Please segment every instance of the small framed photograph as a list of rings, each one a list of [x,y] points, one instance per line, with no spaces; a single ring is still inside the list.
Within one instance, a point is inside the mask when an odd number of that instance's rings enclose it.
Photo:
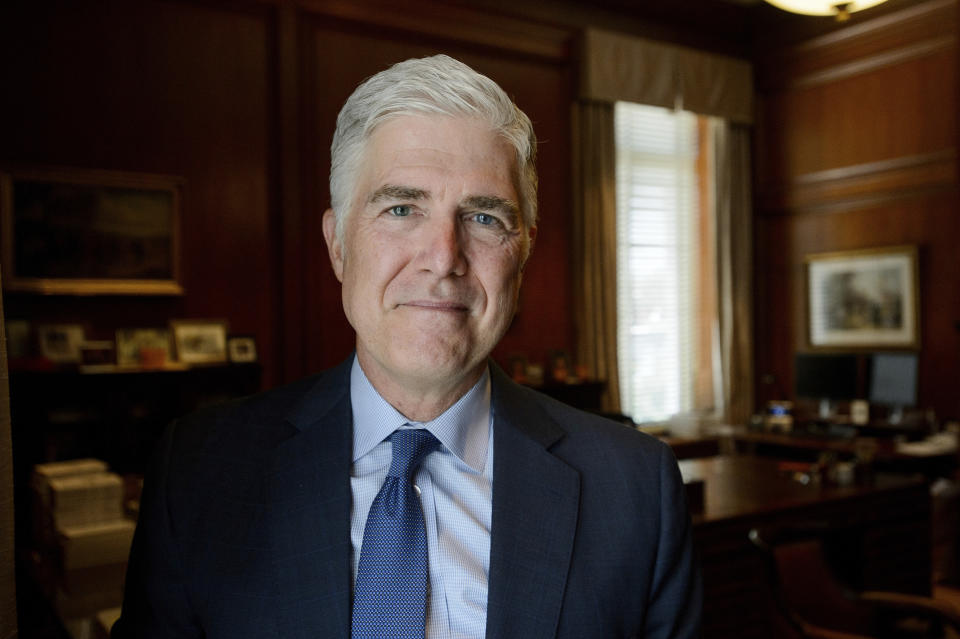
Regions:
[[[71,324],[52,324],[38,326],[37,333],[40,354],[48,360],[58,363],[80,363],[82,354],[81,346],[85,339],[85,332],[83,326]]]
[[[256,342],[254,336],[231,336],[228,340],[228,353],[229,361],[233,363],[242,363],[257,362],[257,357]]]
[[[171,360],[171,350],[170,333],[168,329],[156,328],[129,328],[116,330],[116,357],[118,366],[134,366],[161,367]]]
[[[177,360],[186,364],[205,364],[222,363],[227,361],[227,339],[228,325],[226,321],[220,320],[174,320],[170,322]]]
[[[916,348],[919,344],[917,251],[915,246],[896,246],[868,250],[809,255],[806,259],[807,271],[808,332],[811,346],[837,348]]]

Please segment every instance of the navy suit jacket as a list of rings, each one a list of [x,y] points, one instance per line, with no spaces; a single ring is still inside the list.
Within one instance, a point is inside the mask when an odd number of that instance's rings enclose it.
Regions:
[[[146,637],[321,639],[349,637],[351,596],[350,540],[352,425],[348,361],[336,368],[292,385],[194,414],[173,424],[166,432],[145,484],[140,516],[129,563],[123,612],[113,631],[113,638]],[[524,638],[609,639],[619,637],[674,639],[698,636],[702,595],[682,483],[674,457],[666,445],[632,429],[571,408],[513,382],[491,364],[494,456],[491,546],[487,623],[487,639]]]

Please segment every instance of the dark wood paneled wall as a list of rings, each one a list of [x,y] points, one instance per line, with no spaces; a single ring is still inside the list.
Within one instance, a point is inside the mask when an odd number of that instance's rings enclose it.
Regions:
[[[922,406],[934,408],[940,417],[960,417],[956,380],[960,372],[960,259],[956,256],[960,228],[960,176],[957,163],[958,105],[957,0],[930,0],[785,48],[764,51],[758,68],[759,114],[756,139],[756,349],[759,401],[793,394],[793,353],[807,348],[804,256],[814,253],[904,244],[918,245],[921,333],[919,393]]]
[[[171,318],[212,317],[229,319],[232,331],[256,335],[267,387],[334,364],[352,350],[353,334],[342,314],[337,283],[329,267],[319,221],[328,201],[329,146],[335,117],[347,95],[364,78],[404,58],[447,51],[497,80],[532,117],[541,140],[541,227],[534,259],[528,268],[522,310],[496,355],[501,358],[518,351],[540,359],[552,348],[571,349],[574,344],[569,291],[569,106],[574,94],[574,30],[459,6],[424,2],[401,6],[388,2],[190,2],[114,0],[95,4],[71,2],[5,3],[0,12],[0,70],[6,87],[0,105],[0,163],[7,166],[55,166],[138,171],[182,176],[185,181],[182,232],[182,269],[186,294],[181,297],[46,297],[7,293],[7,318],[85,323],[92,337],[110,338],[117,327],[162,326]]]
[[[170,318],[212,317],[229,319],[232,332],[255,334],[268,376],[275,366],[275,337],[271,318],[278,310],[275,219],[271,216],[275,190],[275,169],[273,59],[276,47],[274,14],[270,7],[228,8],[186,3],[114,1],[93,3],[63,2],[5,3],[0,15],[0,64],[4,86],[0,109],[0,162],[11,165],[80,167],[177,175],[184,178],[181,264],[186,295],[179,297],[42,297],[7,293],[7,318],[86,323],[91,336],[110,338],[117,327],[164,326]]]

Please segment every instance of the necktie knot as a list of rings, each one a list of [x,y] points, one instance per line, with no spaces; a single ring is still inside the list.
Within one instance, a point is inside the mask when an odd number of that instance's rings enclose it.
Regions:
[[[412,481],[412,475],[420,465],[425,457],[439,446],[439,441],[428,431],[424,429],[402,429],[396,431],[391,435],[392,453],[392,462],[387,476],[395,477],[408,481]]]

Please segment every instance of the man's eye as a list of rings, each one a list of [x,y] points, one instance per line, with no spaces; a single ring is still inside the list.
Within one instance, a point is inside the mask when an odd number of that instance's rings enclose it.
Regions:
[[[405,217],[410,215],[412,211],[412,207],[405,205],[397,205],[389,208],[388,211],[390,214],[396,217]]]
[[[485,226],[489,226],[497,224],[500,221],[494,216],[489,214],[483,213],[478,213],[474,215],[474,220],[478,223]]]

